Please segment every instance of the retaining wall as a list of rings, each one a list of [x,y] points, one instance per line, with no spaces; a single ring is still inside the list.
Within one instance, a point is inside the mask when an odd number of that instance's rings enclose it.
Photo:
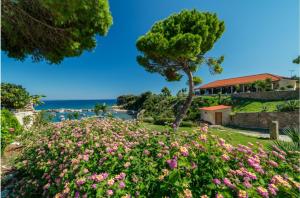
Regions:
[[[265,100],[286,100],[299,99],[299,89],[295,89],[297,90],[287,91],[276,91],[260,92],[242,93],[238,93],[232,94],[232,96],[233,98],[244,99],[242,98],[246,99]]]
[[[299,127],[299,114],[298,110],[293,112],[265,112],[245,113],[236,113],[235,115],[231,115],[230,121],[230,125],[237,126],[235,127],[249,128],[253,128],[268,129],[271,122],[274,121],[278,121],[279,123],[279,129],[282,129],[286,127],[296,126]]]

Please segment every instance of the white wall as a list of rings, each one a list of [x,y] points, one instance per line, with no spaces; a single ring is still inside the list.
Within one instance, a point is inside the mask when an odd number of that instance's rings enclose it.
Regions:
[[[23,112],[14,112],[14,114],[17,119],[22,126],[24,125],[23,120],[23,118],[27,116],[31,116],[32,118],[30,122],[27,127],[28,127],[32,126],[33,122],[33,120],[34,112],[30,111],[25,111]]]
[[[215,123],[215,113],[218,112],[222,112],[222,125],[225,125],[229,123],[230,122],[230,118],[231,108],[227,108],[227,109],[218,110],[212,111],[200,110],[201,112],[201,120],[203,120],[209,122],[214,125]]]
[[[288,85],[292,85],[293,86],[293,90],[297,89],[296,88],[296,80],[286,79],[281,79],[279,82],[279,88],[282,87],[284,87],[286,90]]]

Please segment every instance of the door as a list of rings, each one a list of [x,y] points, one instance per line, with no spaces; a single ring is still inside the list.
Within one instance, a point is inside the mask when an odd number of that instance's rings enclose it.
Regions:
[[[222,112],[215,112],[215,124],[218,125],[222,125]]]

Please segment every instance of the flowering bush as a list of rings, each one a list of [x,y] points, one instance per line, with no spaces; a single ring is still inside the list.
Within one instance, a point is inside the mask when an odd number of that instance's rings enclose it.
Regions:
[[[288,158],[286,153],[276,147],[271,151],[264,150],[261,145],[239,145],[235,147],[210,133],[206,127],[190,132],[181,132],[177,134],[166,132],[153,131],[141,128],[135,122],[107,119],[101,120],[67,121],[50,126],[40,131],[27,135],[26,142],[27,146],[24,150],[17,165],[21,177],[15,185],[14,193],[20,197],[116,197],[256,197],[274,197],[278,196],[297,197],[300,185],[298,158]]]

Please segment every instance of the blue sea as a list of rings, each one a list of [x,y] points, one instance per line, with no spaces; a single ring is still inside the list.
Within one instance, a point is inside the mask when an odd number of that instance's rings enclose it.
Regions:
[[[116,105],[116,99],[100,99],[98,100],[43,100],[43,104],[35,107],[36,110],[54,110],[69,109],[73,110],[88,109],[94,109],[95,104],[106,104],[108,107],[108,112],[105,114],[99,114],[104,117],[110,114],[114,117],[123,119],[127,120],[128,119],[132,119],[132,116],[124,112],[117,112],[111,109],[111,106]],[[57,122],[61,121],[65,119],[68,119],[68,114],[72,114],[69,112],[50,112],[50,113],[53,117],[52,121]],[[79,118],[81,118],[95,116],[94,112],[90,111],[83,111],[81,112],[80,113]]]

